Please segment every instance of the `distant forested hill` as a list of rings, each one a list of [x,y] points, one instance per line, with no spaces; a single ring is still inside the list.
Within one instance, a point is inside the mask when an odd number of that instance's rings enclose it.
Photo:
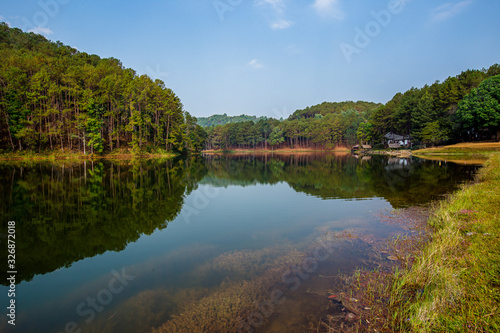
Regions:
[[[339,114],[344,111],[350,110],[354,110],[360,113],[366,113],[371,114],[375,110],[383,104],[363,101],[352,102],[354,101],[345,101],[343,102],[324,102],[320,104],[305,108],[305,109],[296,111],[291,115],[289,116],[288,120],[297,119],[306,119],[314,117],[318,114],[325,116],[329,114]]]
[[[224,113],[223,115],[213,115],[209,117],[197,117],[197,124],[203,127],[208,127],[227,124],[232,123],[237,123],[241,122],[250,121],[256,122],[262,118],[262,119],[266,117],[257,118],[256,116],[249,116],[243,114],[239,116],[228,116]]]

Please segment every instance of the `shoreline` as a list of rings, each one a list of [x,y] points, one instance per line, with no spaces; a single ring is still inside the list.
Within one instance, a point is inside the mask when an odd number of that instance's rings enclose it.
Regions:
[[[298,153],[348,153],[352,151],[348,148],[334,149],[319,149],[297,148],[292,149],[277,149],[273,150],[257,149],[240,149],[218,150],[204,150],[200,153],[207,154],[256,154],[254,153],[263,154],[274,154],[272,153],[280,154],[284,154],[291,153],[289,154]]]
[[[454,148],[450,151],[450,146],[413,151],[409,150],[377,150],[363,151],[356,153],[345,147],[333,149],[304,149],[306,148],[266,150],[262,149],[251,150],[245,149],[223,150],[204,150],[195,154],[206,155],[221,155],[225,154],[232,155],[243,155],[268,154],[272,155],[317,154],[325,154],[346,155],[351,154],[355,156],[385,155],[394,157],[407,158],[414,156],[425,160],[449,162],[466,165],[467,164],[483,165],[488,159],[490,154],[500,152],[500,142],[498,151],[489,147],[483,147],[471,148],[485,144],[480,143],[478,144],[467,144],[465,149],[460,149]],[[66,161],[119,160],[150,159],[171,159],[181,155],[170,152],[150,153],[133,153],[128,149],[119,149],[121,150],[99,155],[83,154],[80,152],[66,152],[58,151],[37,153],[27,152],[16,152],[0,153],[0,161],[20,162],[33,161]]]

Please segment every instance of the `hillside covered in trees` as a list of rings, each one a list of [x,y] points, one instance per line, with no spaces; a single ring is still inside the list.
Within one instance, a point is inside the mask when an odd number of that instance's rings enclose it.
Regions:
[[[227,124],[231,123],[235,123],[247,121],[251,121],[256,122],[261,119],[266,118],[264,117],[257,118],[256,116],[249,116],[244,114],[237,116],[228,116],[224,113],[223,115],[218,115],[218,114],[207,117],[197,117],[197,124],[203,127],[208,127]]]
[[[148,151],[167,150],[181,153],[203,149],[204,132],[196,123],[196,119],[184,110],[180,99],[160,80],[153,80],[145,75],[138,76],[135,71],[124,67],[119,60],[112,58],[102,58],[82,52],[59,42],[51,42],[39,34],[25,33],[4,23],[0,24],[0,149],[15,151],[31,150],[37,152],[44,150],[78,151],[88,153],[111,151],[117,148],[128,147],[136,151]]]
[[[261,148],[265,149],[286,148],[329,149],[338,146],[350,147],[357,143],[369,143],[377,147],[383,147],[383,136],[390,132],[411,138],[413,145],[425,144],[434,145],[439,144],[500,138],[500,66],[496,64],[487,69],[477,70],[467,70],[454,77],[449,77],[443,82],[439,82],[419,88],[412,88],[403,93],[397,93],[390,101],[383,105],[364,101],[332,103],[327,102],[296,111],[284,121],[273,119],[261,119],[255,123],[252,121],[229,124],[207,128],[206,149],[253,148]]]

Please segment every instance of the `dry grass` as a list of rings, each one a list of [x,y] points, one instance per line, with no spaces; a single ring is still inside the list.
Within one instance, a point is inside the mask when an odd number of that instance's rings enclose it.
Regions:
[[[413,153],[415,155],[444,154],[477,154],[475,155],[487,154],[493,152],[500,152],[500,142],[470,142],[468,143],[461,143],[453,145],[443,146],[424,149],[418,150]]]
[[[500,142],[482,142],[472,143],[468,142],[470,143],[460,143],[453,145],[445,146],[445,148],[478,148],[476,147],[485,148],[500,148]]]

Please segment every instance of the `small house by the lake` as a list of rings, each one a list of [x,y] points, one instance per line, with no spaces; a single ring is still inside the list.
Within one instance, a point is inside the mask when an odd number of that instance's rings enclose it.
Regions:
[[[354,152],[354,151],[363,150],[371,150],[372,148],[372,146],[370,145],[358,145],[360,144],[353,146],[351,150]]]
[[[407,148],[411,146],[411,140],[410,136],[404,136],[390,132],[385,135],[384,134],[384,138],[388,147],[392,149]]]

